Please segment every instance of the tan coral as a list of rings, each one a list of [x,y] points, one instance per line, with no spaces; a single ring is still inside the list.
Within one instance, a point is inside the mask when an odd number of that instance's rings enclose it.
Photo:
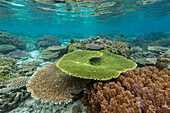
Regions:
[[[7,81],[5,84],[8,88],[9,88],[15,89],[23,86],[27,86],[26,85],[28,82],[30,78],[28,77],[20,77],[18,78],[12,79]]]
[[[166,51],[163,55],[159,56],[156,63],[156,67],[160,69],[167,68],[170,72],[170,49]]]
[[[114,82],[105,83],[105,84],[101,82],[95,83],[94,86],[88,89],[84,92],[85,94],[83,98],[81,99],[83,100],[85,105],[89,105],[91,108],[93,112],[98,113],[100,112],[105,113],[109,113],[107,112],[114,113],[141,113],[142,110],[145,113],[170,113],[170,100],[169,102],[170,94],[170,72],[166,69],[159,71],[156,67],[146,66],[147,67],[133,69],[124,73]]]
[[[32,93],[32,97],[39,99],[50,101],[57,103],[65,102],[66,103],[70,101],[73,96],[71,95],[72,93],[76,94],[83,90],[86,86],[86,84],[90,82],[89,80],[82,79],[66,75],[58,68],[57,68],[55,63],[53,64],[47,65],[42,68],[38,69],[34,74],[31,79],[28,85],[27,84],[28,90]]]

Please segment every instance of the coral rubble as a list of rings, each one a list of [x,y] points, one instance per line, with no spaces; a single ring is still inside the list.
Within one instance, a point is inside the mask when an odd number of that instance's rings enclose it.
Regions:
[[[85,91],[83,92],[85,93],[83,98],[82,99],[85,105],[89,106],[93,113],[100,113],[98,112],[107,113],[138,113],[142,113],[140,112],[149,113],[169,113],[170,111],[170,103],[169,99],[170,95],[170,73],[169,71],[165,69],[160,71],[155,67],[147,66],[149,67],[138,68],[128,71],[124,73],[116,80],[112,82],[109,82],[105,83],[99,82],[94,84],[93,87],[89,88]]]

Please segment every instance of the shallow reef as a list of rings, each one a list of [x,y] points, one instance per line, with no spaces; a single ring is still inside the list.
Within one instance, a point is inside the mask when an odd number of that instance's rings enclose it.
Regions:
[[[169,113],[170,111],[170,103],[169,99],[170,95],[170,88],[169,84],[170,78],[170,73],[166,68],[160,71],[155,67],[150,67],[152,66],[149,67],[137,68],[126,72],[119,76],[120,77],[116,80],[104,83],[105,82],[99,82],[95,83],[92,87],[87,89],[84,93],[84,98],[83,96],[82,100],[86,106],[88,106],[87,112],[98,113],[100,112],[105,113],[121,113],[119,112],[128,113],[139,113],[143,112],[146,113],[150,112],[157,113]]]
[[[27,48],[27,44],[25,43],[23,39],[19,38],[15,35],[12,35],[6,32],[1,32],[0,30],[0,45],[10,45],[14,46],[18,49],[19,49],[23,50]]]

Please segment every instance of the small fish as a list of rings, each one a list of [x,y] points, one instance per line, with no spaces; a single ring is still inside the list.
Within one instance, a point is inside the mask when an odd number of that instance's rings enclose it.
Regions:
[[[129,52],[133,52],[132,48],[131,50],[130,48]]]
[[[154,47],[159,47],[157,45]]]
[[[118,36],[120,37],[124,37],[126,36],[122,34],[120,35]]]
[[[160,43],[158,42],[154,42],[158,44]]]
[[[3,56],[1,55],[0,55],[1,58]]]

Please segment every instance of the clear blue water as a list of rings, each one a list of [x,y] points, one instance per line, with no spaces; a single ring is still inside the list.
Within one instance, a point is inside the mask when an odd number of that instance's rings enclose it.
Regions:
[[[114,31],[118,31],[126,33],[141,33],[153,31],[157,31],[170,32],[170,0],[94,0],[94,2],[88,2],[91,0],[78,0],[84,2],[65,3],[61,3],[55,2],[57,3],[48,4],[44,1],[53,1],[55,0],[11,0],[7,1],[3,0],[0,0],[0,30],[5,30],[9,32],[12,31],[26,32],[30,32],[34,34],[38,33],[42,33],[46,34],[51,33],[81,33],[88,36],[95,35],[100,33]],[[75,1],[77,0],[73,0],[71,2]],[[41,1],[37,3],[36,1]],[[67,2],[68,0],[64,0]]]

